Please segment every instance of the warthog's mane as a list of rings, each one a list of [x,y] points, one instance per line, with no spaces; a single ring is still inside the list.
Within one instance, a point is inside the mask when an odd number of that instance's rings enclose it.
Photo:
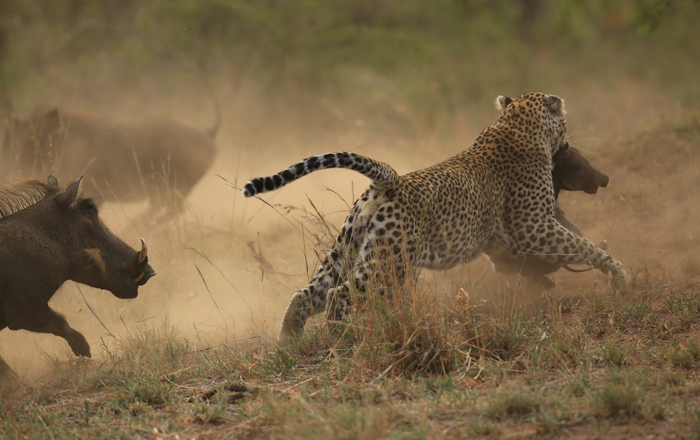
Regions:
[[[4,218],[34,205],[42,200],[49,195],[59,192],[58,188],[37,180],[26,180],[0,187],[0,219]]]

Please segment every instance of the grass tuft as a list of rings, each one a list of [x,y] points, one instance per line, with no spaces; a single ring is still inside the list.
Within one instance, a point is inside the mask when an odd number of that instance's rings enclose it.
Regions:
[[[520,387],[501,389],[493,393],[484,411],[487,416],[493,419],[504,420],[509,417],[526,417],[539,411],[542,405],[543,400],[540,395],[528,389]]]
[[[607,418],[633,418],[641,415],[643,394],[637,387],[627,384],[610,384],[602,387],[595,395],[595,404],[598,414]]]
[[[673,367],[688,369],[692,368],[697,365],[700,360],[700,343],[694,341],[682,345],[677,343],[669,347],[667,356],[669,361]]]
[[[363,363],[368,367],[380,371],[393,370],[393,374],[446,374],[454,370],[460,357],[460,343],[451,337],[447,314],[444,307],[426,293],[414,289],[407,294],[396,294],[388,296],[372,295],[358,317],[348,325],[348,333],[357,344],[356,361]]]

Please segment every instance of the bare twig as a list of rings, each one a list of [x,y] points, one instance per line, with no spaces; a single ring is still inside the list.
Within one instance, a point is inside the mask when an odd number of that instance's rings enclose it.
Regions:
[[[251,313],[252,315],[252,309],[243,296],[240,292],[233,284],[224,274],[210,259],[203,251],[200,251],[192,247],[185,245],[184,248],[193,251],[199,255],[212,265],[220,274],[227,282],[239,295],[241,299],[246,305]]]
[[[224,322],[226,326],[226,320],[222,312],[212,294],[210,290],[204,277],[199,268],[195,263],[194,266],[203,282],[207,291],[209,294],[213,302],[221,316],[224,321]]]
[[[78,283],[76,283],[76,286],[78,290],[86,305],[91,312],[100,323],[107,332],[107,335],[116,338],[116,337],[106,326],[97,314],[95,310],[87,301],[82,292]]]

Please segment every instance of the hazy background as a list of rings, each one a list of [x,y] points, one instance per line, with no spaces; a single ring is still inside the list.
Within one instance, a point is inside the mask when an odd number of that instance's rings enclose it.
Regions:
[[[352,0],[348,1],[100,0],[11,0],[0,2],[0,111],[24,117],[36,106],[48,102],[124,120],[166,117],[203,129],[214,125],[214,98],[223,108],[223,125],[217,137],[218,160],[189,197],[188,212],[170,223],[136,230],[126,227],[144,205],[103,204],[101,213],[108,225],[135,248],[141,235],[150,245],[151,262],[158,272],[134,301],[117,300],[111,294],[84,287],[67,283],[51,302],[91,343],[94,357],[100,357],[100,345],[113,350],[120,336],[152,327],[172,326],[194,349],[254,335],[276,336],[280,318],[293,292],[305,285],[317,261],[316,253],[328,247],[331,237],[318,225],[314,205],[332,226],[340,227],[348,206],[367,184],[367,179],[348,171],[324,171],[264,197],[278,212],[258,200],[245,200],[216,174],[241,186],[252,177],[272,174],[305,157],[329,151],[354,151],[387,162],[402,174],[444,160],[469,146],[476,135],[498,116],[492,105],[497,95],[515,96],[530,91],[553,93],[566,99],[570,138],[612,181],[599,195],[565,194],[560,200],[570,219],[593,241],[609,240],[610,252],[638,276],[695,270],[698,203],[697,138],[685,136],[678,126],[700,128],[700,1],[584,0],[460,1]],[[48,354],[66,357],[69,346],[57,337],[5,330],[0,335],[0,353],[19,371],[42,377]],[[505,282],[491,273],[484,259],[449,272],[426,272],[423,281],[439,295],[452,296],[458,288],[489,293],[497,305]],[[598,272],[556,275],[555,299],[607,282]],[[254,240],[278,273],[262,273],[245,244]],[[89,311],[85,301],[95,308],[107,331]],[[548,298],[536,296],[529,302],[546,303]]]

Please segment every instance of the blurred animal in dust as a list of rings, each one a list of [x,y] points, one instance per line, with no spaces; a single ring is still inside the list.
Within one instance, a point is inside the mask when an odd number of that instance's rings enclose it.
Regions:
[[[628,275],[620,262],[586,239],[565,228],[553,217],[555,204],[552,176],[552,157],[567,144],[564,102],[558,96],[539,93],[527,93],[508,103],[495,123],[484,130],[470,147],[452,158],[427,168],[401,176],[389,165],[352,153],[329,153],[310,157],[272,176],[256,178],[246,184],[242,193],[246,197],[275,190],[317,170],[333,168],[352,169],[371,179],[370,186],[354,204],[333,247],[308,285],[293,295],[282,322],[280,340],[302,334],[307,319],[313,313],[325,310],[328,321],[341,321],[353,306],[351,291],[365,292],[374,281],[381,291],[405,279],[408,265],[441,270],[471,261],[480,255],[504,247],[512,256],[535,255],[544,262],[558,265],[585,264],[611,274],[613,286],[627,286]],[[500,95],[496,101],[505,104],[506,98]]]
[[[144,215],[159,219],[182,212],[185,198],[212,165],[217,152],[214,139],[221,123],[221,114],[217,103],[215,126],[209,130],[201,131],[170,120],[151,120],[123,122],[95,114],[66,110],[58,107],[40,106],[26,119],[10,118],[0,156],[1,163],[0,178],[30,178],[51,173],[70,180],[83,176],[90,187],[88,193],[93,196],[102,195],[107,200],[129,202],[148,198],[150,207]]]
[[[0,188],[0,330],[6,328],[53,334],[66,339],[75,355],[91,357],[90,347],[84,336],[69,325],[64,317],[52,310],[47,303],[65,281],[70,280],[112,292],[118,298],[136,298],[140,287],[156,274],[148,262],[147,249],[143,239],[141,251],[136,251],[108,230],[99,217],[93,199],[78,197],[81,180],[75,181],[63,191],[59,188],[57,179],[50,175],[47,183],[30,179]],[[16,376],[9,365],[0,357],[0,379]]]
[[[561,191],[582,191],[588,194],[595,194],[600,187],[606,188],[610,180],[608,176],[596,168],[575,148],[567,145],[559,150],[552,158],[553,164],[552,177],[555,201]],[[576,272],[587,271],[592,268],[578,270],[572,269],[567,265],[548,262],[539,258],[535,255],[529,256],[512,256],[505,247],[489,251],[487,255],[493,265],[494,271],[504,274],[520,274],[528,280],[548,289],[555,288],[555,283],[545,276],[556,271],[561,268]],[[583,236],[582,232],[567,218],[557,202],[555,206],[554,218],[562,225],[579,236]],[[607,242],[597,244],[600,249],[607,250]],[[528,282],[528,288],[532,287]]]

